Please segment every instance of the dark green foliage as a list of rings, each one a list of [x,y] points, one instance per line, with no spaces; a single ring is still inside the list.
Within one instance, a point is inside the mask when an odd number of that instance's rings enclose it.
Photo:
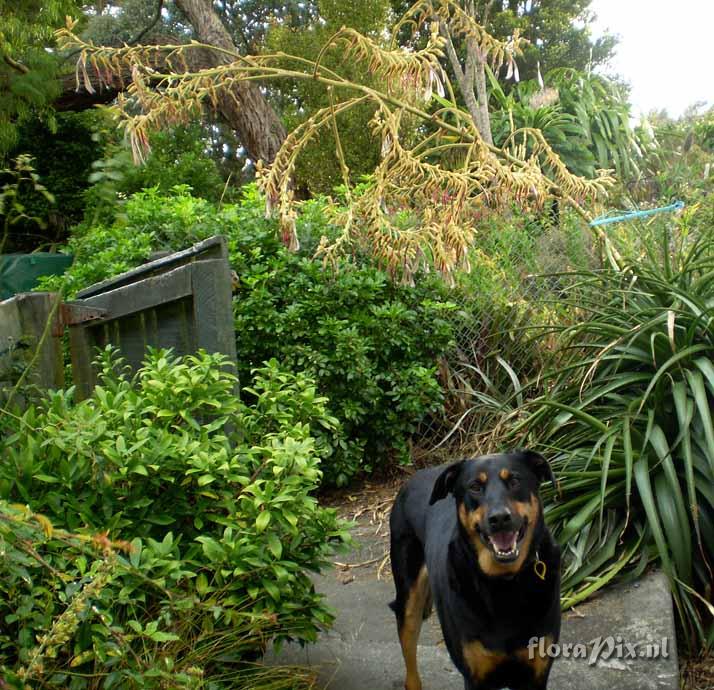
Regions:
[[[563,111],[572,115],[587,141],[587,147],[594,160],[591,167],[570,168],[581,174],[590,174],[598,168],[612,168],[623,183],[635,179],[640,173],[640,165],[645,145],[630,125],[631,110],[625,89],[617,82],[598,75],[568,68],[553,71],[546,76],[549,81],[558,90]],[[568,158],[563,158],[566,165],[570,164]]]
[[[0,562],[0,615],[5,624],[0,634],[0,667],[28,666],[39,635],[54,639],[52,652],[44,648],[45,687],[95,688],[100,674],[110,672],[112,683],[100,687],[209,687],[213,688],[260,687],[245,681],[246,661],[261,653],[269,637],[310,640],[332,619],[306,573],[323,568],[335,544],[347,538],[333,511],[319,507],[312,494],[322,478],[314,431],[340,433],[313,384],[306,376],[285,373],[274,362],[255,373],[253,384],[245,389],[246,404],[234,395],[236,382],[219,355],[204,354],[180,358],[155,350],[132,380],[118,373],[122,363],[104,353],[100,383],[86,401],[74,403],[71,390],[51,393],[46,404],[26,411],[2,441],[0,500],[25,503],[64,530],[100,533],[131,543],[129,554],[119,555],[101,587],[57,640],[61,611],[100,566],[63,549],[47,553],[48,561],[17,557]],[[199,677],[207,684],[192,684],[180,674]],[[51,578],[59,572],[65,581]]]
[[[452,313],[455,309],[442,285],[422,277],[415,288],[397,286],[382,272],[370,266],[345,265],[335,274],[307,257],[291,254],[279,246],[271,227],[252,216],[252,234],[242,234],[231,242],[231,252],[240,283],[234,304],[239,366],[244,373],[261,361],[275,357],[292,370],[309,372],[316,380],[320,391],[330,399],[329,408],[341,422],[348,439],[334,447],[334,454],[324,466],[326,479],[341,486],[362,467],[368,470],[389,461],[408,459],[407,441],[424,415],[441,408],[442,392],[436,378],[436,358],[445,352],[453,335]],[[243,207],[242,226],[248,227],[247,210]]]
[[[13,251],[33,251],[45,245],[66,242],[68,229],[82,220],[85,208],[85,192],[88,187],[92,164],[102,153],[92,134],[92,128],[99,119],[94,112],[77,113],[63,113],[55,115],[55,124],[52,129],[40,119],[28,121],[20,128],[18,142],[11,156],[22,153],[32,156],[35,170],[45,186],[53,195],[55,201],[51,203],[41,194],[26,191],[21,197],[29,215],[42,220],[44,226],[40,233],[36,223],[24,222],[13,227],[11,241]]]
[[[570,68],[585,71],[606,63],[613,54],[617,41],[615,36],[608,34],[593,40],[590,26],[592,18],[591,0],[509,0],[505,5],[504,11],[492,13],[495,35],[506,37],[516,28],[521,28],[521,33],[530,43],[525,47],[523,57],[518,61],[522,79],[536,78],[538,61],[543,72],[558,68]]]
[[[116,214],[122,212],[122,200],[143,189],[154,189],[164,195],[172,194],[175,187],[190,191],[194,196],[214,202],[224,199],[228,201],[235,197],[235,186],[227,186],[216,163],[206,152],[210,144],[207,128],[197,123],[186,126],[178,126],[166,132],[159,132],[152,139],[151,150],[144,164],[136,165],[125,142],[118,137],[113,119],[103,118],[97,122],[96,137],[101,143],[103,154],[100,159],[95,161],[89,180],[92,185],[86,194],[85,218],[90,225],[102,220],[110,223]]]
[[[107,583],[109,570],[115,563],[114,553],[105,552],[103,559],[100,545],[94,548],[89,535],[75,535],[54,528],[46,517],[33,514],[26,506],[12,505],[0,499],[0,546],[4,555],[0,567],[0,589],[4,624],[0,638],[0,672],[4,688],[23,690],[32,686],[28,684],[44,672],[46,657],[50,658],[50,672],[59,647],[63,648],[76,632],[82,618],[87,616],[88,610]],[[68,687],[77,688],[77,683],[70,681]],[[55,680],[68,681],[65,675]]]
[[[141,43],[148,44],[160,42],[184,43],[197,38],[194,28],[174,2],[164,2],[159,20],[154,24],[158,0],[124,0],[113,4],[112,10],[99,15],[89,16],[82,37],[99,45],[117,46],[134,40],[147,27],[151,27],[141,38]],[[302,41],[303,32],[309,35],[318,17],[317,0],[223,0],[210,6],[228,31],[239,53],[243,55],[256,55],[265,51],[265,35],[277,27],[299,31],[298,35]],[[253,178],[254,168],[234,131],[222,121],[205,112],[202,119],[203,129],[200,138],[204,144],[203,158],[210,156],[222,170],[226,178],[230,173],[232,183],[236,186]],[[284,89],[278,85],[265,84],[270,100],[280,113],[295,106],[294,86],[286,84]],[[196,194],[203,196],[203,192],[189,180],[176,179],[174,183],[184,182],[193,186]],[[214,192],[206,198],[214,198]]]
[[[313,21],[309,27],[280,24],[272,28],[267,38],[269,49],[312,60],[316,59],[321,49],[341,27],[347,26],[369,36],[377,37],[387,24],[389,4],[386,0],[357,3],[346,3],[339,0],[318,0],[317,7],[321,21]],[[366,104],[337,117],[340,140],[353,182],[372,171],[379,162],[380,144],[371,134],[369,123],[375,112],[373,104]],[[295,173],[297,188],[311,195],[330,193],[342,180],[339,162],[335,154],[336,146],[334,134],[330,129],[324,129],[306,148],[299,159]],[[318,110],[330,106],[329,97],[322,85],[298,79],[295,83],[288,81],[277,84],[277,97],[281,105],[281,113],[289,131],[300,125]],[[326,67],[336,69],[347,78],[369,85],[371,79],[365,66],[357,61],[351,66],[344,63],[342,48],[338,46],[326,51],[320,62]]]
[[[54,44],[53,31],[63,25],[66,16],[81,14],[79,4],[74,0],[0,0],[0,94],[0,159],[17,144],[19,125],[40,118],[53,127],[54,122],[51,104],[60,91],[58,78],[60,64],[56,54],[46,49]]]
[[[374,265],[345,263],[335,272],[309,257],[322,234],[334,232],[325,219],[323,202],[317,200],[304,204],[297,230],[307,248],[293,255],[280,244],[275,221],[265,219],[264,203],[253,187],[247,187],[241,204],[224,206],[219,212],[207,201],[193,197],[184,188],[175,190],[175,196],[165,197],[152,190],[133,195],[124,206],[124,217],[109,225],[97,225],[72,237],[67,248],[77,257],[65,283],[70,295],[87,285],[136,266],[158,249],[180,249],[218,232],[228,237],[230,258],[238,279],[234,307],[240,379],[247,382],[252,368],[274,358],[292,372],[304,372],[315,379],[320,394],[327,396],[330,413],[340,421],[342,431],[317,434],[326,457],[323,466],[326,483],[343,484],[361,469],[408,458],[408,438],[423,417],[441,406],[442,393],[436,378],[436,358],[447,350],[453,334],[455,307],[439,279],[420,278],[417,288],[396,285]],[[44,287],[58,287],[59,279],[47,279]]]
[[[225,197],[226,185],[214,161],[206,155],[207,140],[206,133],[199,124],[173,128],[170,132],[156,134],[152,139],[152,150],[144,165],[128,165],[117,191],[127,196],[147,188],[156,187],[160,193],[166,194],[176,185],[187,185],[193,195],[215,203]],[[235,189],[229,188],[228,202],[231,198],[230,193]]]
[[[318,17],[317,0],[224,0],[214,8],[228,29],[238,49],[244,54],[255,54],[263,48],[267,33],[277,25],[288,27],[294,29],[307,29]]]
[[[156,23],[151,26],[156,16],[158,0],[123,0],[117,3],[113,2],[107,3],[112,5],[111,11],[89,15],[86,22],[86,26],[82,34],[85,38],[92,41],[97,45],[111,45],[116,46],[132,42],[148,27],[152,27],[142,36],[141,43],[150,43],[158,37],[165,39],[170,35],[179,35],[184,32],[176,31],[174,20],[177,10],[173,3],[164,3],[163,11]]]
[[[35,171],[32,159],[26,155],[19,155],[7,168],[0,168],[0,234],[0,255],[14,251],[22,246],[21,240],[22,236],[17,234],[16,230],[17,226],[34,227],[39,232],[44,226],[43,218],[31,215],[26,208],[25,199],[30,198],[36,198],[41,199],[48,205],[54,204],[54,197],[39,180],[39,176]],[[20,242],[15,241],[20,238]]]
[[[93,225],[103,220],[109,223],[123,212],[122,201],[139,190],[153,188],[167,196],[178,185],[209,201],[229,200],[236,194],[233,187],[227,188],[215,162],[206,155],[206,133],[200,125],[175,128],[168,132],[157,134],[152,141],[152,150],[144,165],[136,167],[126,146],[118,139],[113,121],[107,117],[93,112],[57,114],[55,133],[39,120],[29,122],[21,128],[17,151],[21,150],[32,156],[36,173],[53,196],[53,202],[25,185],[20,191],[19,198],[28,217],[12,224],[6,250],[31,252],[50,244],[66,243],[68,229],[82,222]]]

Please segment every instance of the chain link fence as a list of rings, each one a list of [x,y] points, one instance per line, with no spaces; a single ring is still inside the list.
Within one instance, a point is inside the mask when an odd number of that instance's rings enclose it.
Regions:
[[[490,452],[498,442],[497,419],[541,390],[540,377],[556,344],[555,329],[573,317],[566,290],[572,279],[568,274],[577,269],[596,267],[599,262],[597,248],[588,229],[571,219],[555,226],[524,222],[486,236],[473,253],[471,273],[460,281],[452,298],[458,307],[452,317],[455,330],[454,345],[439,363],[439,378],[445,392],[444,412],[424,420],[413,440],[414,459],[429,461],[460,453]]]

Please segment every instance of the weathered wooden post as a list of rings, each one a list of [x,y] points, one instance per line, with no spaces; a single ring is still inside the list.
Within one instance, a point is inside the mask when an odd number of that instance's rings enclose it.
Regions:
[[[55,323],[59,321],[60,309],[54,306],[60,297],[58,293],[38,292],[34,293],[22,293],[0,303],[0,404],[26,367],[32,364],[25,381],[25,385],[34,385],[44,388],[61,388],[64,384],[64,373],[61,338]],[[54,314],[53,323],[48,325],[48,321]]]

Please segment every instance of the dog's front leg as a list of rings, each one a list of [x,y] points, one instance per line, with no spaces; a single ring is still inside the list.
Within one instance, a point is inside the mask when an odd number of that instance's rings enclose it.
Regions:
[[[406,674],[404,686],[405,690],[422,690],[422,685],[417,666],[417,648],[418,632],[408,628],[410,626],[405,626],[402,631],[400,638],[406,670]]]
[[[464,690],[481,690],[481,685],[475,683],[470,679],[466,677],[465,676],[464,686]]]
[[[430,589],[428,576],[426,568],[422,566],[419,574],[409,590],[406,601],[403,605],[403,610],[397,602],[397,617],[399,637],[406,669],[405,690],[422,690],[422,685],[418,671],[417,662],[417,646],[423,620],[430,602]]]

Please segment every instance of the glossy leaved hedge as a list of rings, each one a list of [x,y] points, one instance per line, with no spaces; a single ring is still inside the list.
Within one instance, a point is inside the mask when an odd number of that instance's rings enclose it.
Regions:
[[[142,688],[147,687],[292,688],[300,685],[260,685],[250,664],[271,639],[313,640],[332,617],[307,574],[325,567],[335,546],[349,538],[332,510],[320,507],[313,493],[322,480],[320,443],[314,433],[339,433],[338,425],[309,377],[284,371],[274,360],[257,371],[244,390],[245,403],[235,395],[236,380],[219,355],[203,354],[179,358],[154,350],[136,375],[121,374],[121,363],[108,352],[102,356],[102,379],[90,398],[75,403],[72,390],[51,393],[47,401],[14,418],[0,432],[0,549],[5,555],[0,564],[0,675],[22,687],[22,680],[47,688]],[[88,543],[101,545],[105,539],[124,542],[124,550],[86,553],[79,542],[58,538],[58,530],[77,535],[93,535]],[[42,515],[43,532],[32,531],[32,521],[20,520],[23,510]],[[19,514],[7,506],[26,505]]]

